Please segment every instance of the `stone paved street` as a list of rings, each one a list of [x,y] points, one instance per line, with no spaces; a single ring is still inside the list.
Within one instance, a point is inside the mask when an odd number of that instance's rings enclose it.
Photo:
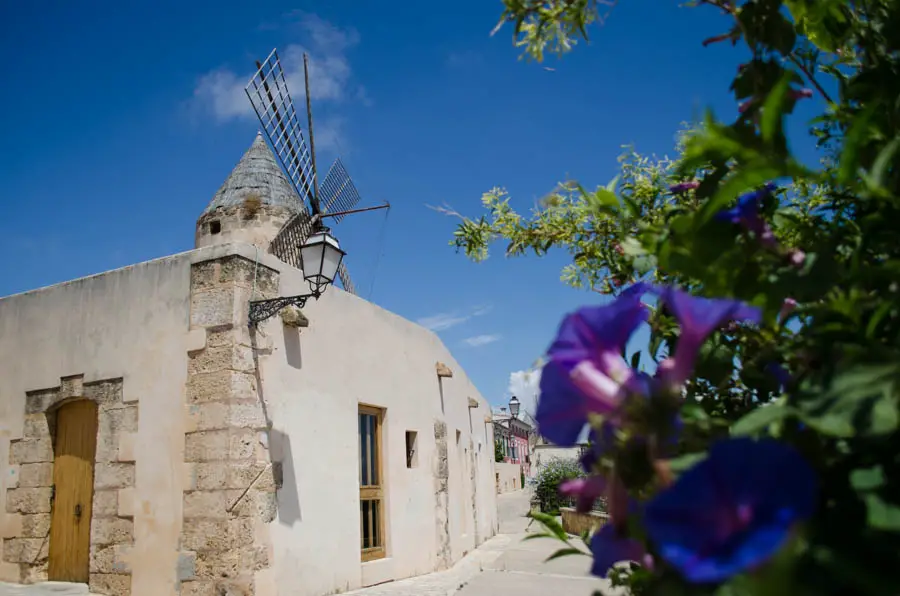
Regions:
[[[460,596],[495,596],[499,595],[532,596],[551,594],[555,596],[589,596],[596,590],[604,590],[604,594],[615,596],[622,593],[611,590],[605,581],[589,576],[589,557],[564,557],[545,564],[544,560],[559,547],[559,543],[550,539],[523,540],[528,533],[538,531],[537,523],[529,527],[529,519],[525,517],[529,507],[529,495],[526,490],[498,496],[500,534],[488,541],[449,570],[372,587],[348,593],[360,596],[446,596],[453,594]]]

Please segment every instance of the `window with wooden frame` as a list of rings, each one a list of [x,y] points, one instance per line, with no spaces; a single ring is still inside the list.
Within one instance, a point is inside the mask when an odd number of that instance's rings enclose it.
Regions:
[[[360,405],[358,414],[359,436],[360,521],[361,539],[361,558],[363,562],[385,557],[383,489],[382,451],[381,453],[383,409]]]

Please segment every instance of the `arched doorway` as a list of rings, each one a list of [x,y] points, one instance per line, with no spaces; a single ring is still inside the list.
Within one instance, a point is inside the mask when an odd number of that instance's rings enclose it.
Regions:
[[[90,534],[93,492],[94,466],[98,426],[98,408],[94,401],[82,399],[65,403],[56,411],[56,428],[54,446],[53,486],[48,567],[48,580],[88,583],[89,579],[90,555]]]

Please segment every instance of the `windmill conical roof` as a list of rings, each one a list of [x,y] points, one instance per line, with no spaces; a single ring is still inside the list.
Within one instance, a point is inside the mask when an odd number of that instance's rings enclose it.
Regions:
[[[279,165],[274,155],[265,141],[261,133],[257,133],[256,138],[218,190],[205,210],[204,214],[221,207],[240,206],[250,196],[258,197],[263,205],[280,206],[299,212],[304,210],[303,204]]]

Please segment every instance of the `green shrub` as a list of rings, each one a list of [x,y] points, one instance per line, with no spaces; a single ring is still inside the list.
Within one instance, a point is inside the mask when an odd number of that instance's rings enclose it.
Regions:
[[[536,494],[540,502],[541,511],[548,514],[555,515],[559,513],[560,502],[559,485],[566,480],[584,477],[585,475],[578,461],[573,459],[552,458],[547,464],[537,475]]]

